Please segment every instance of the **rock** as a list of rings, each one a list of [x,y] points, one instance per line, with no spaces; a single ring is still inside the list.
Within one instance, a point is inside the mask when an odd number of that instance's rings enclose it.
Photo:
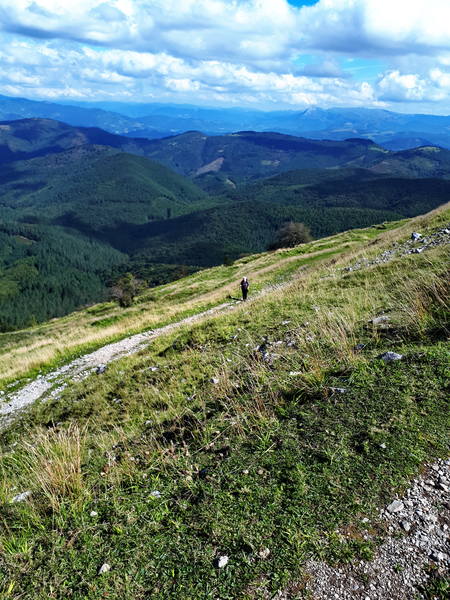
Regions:
[[[108,563],[104,563],[100,568],[98,574],[101,575],[107,573],[109,570],[110,572],[111,567]]]
[[[94,517],[98,516],[98,513],[95,511],[91,511],[90,513],[90,517]]]
[[[445,556],[447,555],[442,552],[433,552],[430,554],[430,558],[435,561],[438,562],[443,562],[447,557]]]
[[[11,502],[15,503],[24,501],[30,497],[32,493],[30,490],[28,490],[18,494],[11,499]]]
[[[386,447],[387,447],[385,443],[381,443],[380,446],[381,449],[386,449]]]
[[[412,526],[411,523],[405,520],[404,519],[401,523],[401,527],[405,530],[404,531],[408,533],[411,529]]]
[[[210,379],[210,382],[215,385],[219,384],[219,381],[221,381],[217,378],[214,377]]]
[[[267,547],[262,549],[258,552],[259,559],[260,558],[263,560],[267,559],[270,554],[270,551]]]
[[[298,376],[302,374],[302,372],[298,371],[290,371],[289,374],[289,376]]]
[[[98,365],[96,369],[96,374],[99,375],[105,373],[107,366],[104,364],[100,364],[102,365]]]
[[[159,367],[155,366],[152,366],[147,369],[147,370],[151,372],[155,372],[159,370]]]
[[[399,500],[394,500],[392,503],[387,506],[387,511],[391,513],[394,513],[399,512],[403,510],[404,506],[403,502]]]
[[[388,315],[381,315],[381,316],[373,318],[369,321],[374,325],[377,325],[389,322],[390,318]]]
[[[403,359],[403,355],[393,352],[389,351],[379,355],[377,358],[381,359],[386,362],[398,361]]]
[[[417,232],[413,232],[411,235],[411,240],[414,242],[419,240],[423,237],[422,236],[421,234]]]
[[[219,556],[216,562],[218,568],[223,568],[227,565],[229,561],[229,557],[226,555],[222,555],[220,556]]]
[[[157,490],[153,490],[155,491],[150,492],[150,496],[157,498],[161,498],[161,492]]]
[[[424,249],[425,251],[425,247],[421,247],[413,249],[413,253],[421,253]]]
[[[366,344],[362,343],[360,343],[355,346],[354,346],[353,350],[356,352],[359,352],[363,350],[366,346]]]
[[[290,324],[291,321],[289,320],[284,320],[283,322],[282,320],[282,325],[286,325]]]
[[[331,391],[334,393],[344,394],[348,391],[347,390],[346,388],[334,387],[330,387],[330,391]]]

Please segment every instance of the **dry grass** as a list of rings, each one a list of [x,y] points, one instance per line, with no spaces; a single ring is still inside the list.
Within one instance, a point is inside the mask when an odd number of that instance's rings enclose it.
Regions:
[[[58,511],[62,503],[68,500],[75,503],[83,498],[87,491],[84,486],[82,470],[83,452],[85,433],[75,424],[71,424],[67,429],[51,429],[47,431],[40,431],[31,442],[26,442],[24,447],[25,451],[20,469],[29,487],[45,499],[54,511]]]

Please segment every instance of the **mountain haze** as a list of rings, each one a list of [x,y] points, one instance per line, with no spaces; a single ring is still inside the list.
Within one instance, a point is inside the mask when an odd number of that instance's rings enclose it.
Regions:
[[[310,138],[342,140],[352,137],[370,139],[389,149],[400,150],[422,145],[437,145],[450,148],[450,116],[419,114],[403,114],[381,109],[351,108],[309,108],[305,110],[266,111],[241,108],[207,107],[184,104],[106,102],[45,102],[5,96],[0,96],[0,120],[8,120],[37,117],[59,120],[75,126],[99,127],[112,133],[135,137],[158,138],[182,133],[189,130],[200,130],[209,135],[218,135],[235,131],[250,130],[264,132],[273,131]]]

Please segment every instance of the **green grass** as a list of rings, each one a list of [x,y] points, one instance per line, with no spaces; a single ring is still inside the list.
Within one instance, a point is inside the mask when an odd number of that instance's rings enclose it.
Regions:
[[[310,556],[338,563],[372,556],[377,547],[362,538],[362,517],[376,515],[378,507],[406,488],[425,462],[449,453],[448,387],[450,382],[447,250],[443,247],[359,271],[343,273],[340,269],[359,257],[379,254],[394,241],[405,239],[412,227],[425,231],[449,222],[448,208],[395,230],[373,233],[338,256],[316,263],[300,253],[297,273],[291,272],[292,284],[254,299],[230,312],[178,330],[155,340],[149,348],[109,366],[105,374],[71,384],[60,399],[37,404],[2,437],[0,500],[0,571],[4,598],[65,598],[246,599],[263,598],[294,585],[302,598],[303,564]],[[261,274],[261,283],[289,275],[290,263],[280,262],[280,269]],[[368,321],[382,312],[390,315],[390,329],[377,330]],[[403,361],[387,364],[376,357],[388,349],[404,354]],[[9,498],[28,488],[34,493],[28,502],[12,505]],[[268,337],[271,360],[265,361],[257,347]],[[208,281],[212,271],[189,277],[190,284]],[[217,557],[226,554],[231,560],[223,570],[215,566]],[[345,539],[335,533],[338,527],[348,526],[354,534]],[[223,278],[237,276],[234,267],[224,267]],[[267,255],[267,261],[285,260],[281,252]],[[103,562],[112,565],[108,574],[97,575]],[[177,282],[172,288],[176,296],[187,282]],[[366,345],[360,353],[353,350],[359,342]],[[106,318],[100,307],[94,318]],[[344,394],[332,390],[345,387]]]

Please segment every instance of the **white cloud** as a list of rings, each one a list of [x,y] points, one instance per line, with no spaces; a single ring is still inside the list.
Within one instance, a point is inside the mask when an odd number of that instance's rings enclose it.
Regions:
[[[383,100],[397,102],[406,101],[410,102],[429,101],[437,101],[445,98],[445,94],[437,89],[432,80],[423,79],[418,74],[402,74],[398,70],[385,73],[378,82],[379,97]],[[436,79],[437,72],[435,70],[434,74]]]
[[[302,9],[299,20],[304,42],[310,47],[341,52],[349,52],[362,55],[367,54],[375,55],[432,53],[437,49],[450,49],[450,2],[446,0],[322,0],[316,5]]]
[[[325,105],[353,105],[376,106],[384,103],[445,101],[450,97],[449,73],[450,59],[450,0],[321,0],[314,5],[295,9],[285,0],[76,0],[0,0],[0,28],[4,30],[0,54],[0,85],[30,90],[47,97],[67,95],[69,90],[77,90],[77,96],[157,98],[185,101],[262,104],[266,106]],[[375,58],[382,63],[383,73],[364,77],[342,67],[342,57]],[[306,53],[306,66],[298,67]]]

